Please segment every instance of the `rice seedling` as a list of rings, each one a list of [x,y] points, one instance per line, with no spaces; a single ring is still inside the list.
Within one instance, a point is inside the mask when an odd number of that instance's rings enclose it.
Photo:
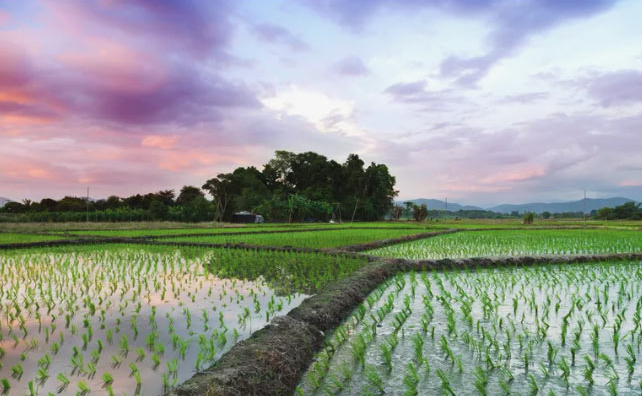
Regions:
[[[11,387],[11,385],[8,379],[4,378],[2,379],[0,379],[0,385],[2,388],[2,394],[6,394],[10,391]]]
[[[435,237],[386,247],[371,251],[368,253],[389,257],[400,257],[412,259],[431,259],[512,255],[574,254],[614,253],[621,252],[637,252],[642,251],[642,240],[639,236],[639,232],[626,230],[621,231],[606,230],[501,230],[499,231],[467,232],[442,235]]]
[[[414,394],[416,379],[423,383],[416,388],[428,394],[496,395],[505,394],[562,394],[566,392],[592,394],[639,394],[637,380],[617,380],[626,372],[631,379],[640,355],[640,316],[637,312],[642,310],[642,265],[636,261],[609,263],[535,266],[531,267],[457,270],[416,274],[415,297],[412,297],[412,274],[404,274],[405,280],[393,278],[383,291],[379,291],[364,303],[365,312],[356,312],[330,338],[333,342],[332,359],[324,370],[329,374],[317,378],[313,387],[306,374],[299,386],[306,395],[323,395],[326,388],[336,393],[339,388],[329,378],[337,378],[341,366],[354,364],[365,369],[352,371],[349,385],[342,381],[344,388],[355,394],[377,393],[379,388],[372,384],[372,367],[378,371],[384,389],[403,386],[399,393]],[[414,372],[429,361],[433,367],[426,375],[436,374],[424,385],[420,376],[415,377]],[[619,358],[614,346],[613,333],[620,334]],[[424,307],[430,307],[430,325],[421,323],[428,320]],[[369,336],[374,324],[380,337]]]
[[[317,248],[323,248],[336,247],[357,244],[378,240],[391,238],[395,238],[407,235],[425,232],[425,230],[419,229],[385,229],[368,229],[336,230],[317,233],[313,232],[273,234],[225,235],[217,236],[201,236],[187,237],[165,238],[162,240],[185,242],[220,243],[245,243],[250,245],[291,246]]]
[[[88,388],[95,389],[108,386],[117,377],[119,390],[139,388],[141,394],[159,394],[190,375],[195,367],[201,368],[213,363],[229,348],[266,324],[266,318],[284,314],[307,296],[302,293],[346,276],[367,262],[361,259],[277,252],[259,256],[253,251],[209,250],[109,245],[51,249],[46,252],[35,250],[16,251],[0,256],[0,275],[5,281],[0,291],[0,357],[11,362],[11,388],[28,390],[29,380],[38,385],[38,394],[78,391],[78,380],[84,380]],[[167,362],[170,368],[169,378],[163,384],[161,367]],[[51,375],[49,367],[69,366],[71,370]],[[247,326],[236,327],[236,317],[244,312]],[[175,335],[181,340],[173,351],[169,346]],[[253,301],[258,302],[259,312],[253,313]],[[57,381],[47,380],[52,375]],[[131,370],[133,363],[138,370]]]

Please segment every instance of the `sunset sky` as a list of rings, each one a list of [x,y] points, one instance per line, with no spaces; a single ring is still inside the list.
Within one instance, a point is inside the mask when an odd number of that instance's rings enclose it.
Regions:
[[[15,199],[82,195],[90,185],[92,198],[150,192],[190,184],[201,186],[206,179],[241,166],[262,166],[276,150],[315,151],[343,163],[348,153],[357,153],[367,162],[388,163],[402,198],[436,198],[476,205],[581,199],[585,187],[591,197],[623,196],[642,200],[642,1],[564,0],[401,0],[217,1],[106,0],[20,1],[0,0],[0,196]]]

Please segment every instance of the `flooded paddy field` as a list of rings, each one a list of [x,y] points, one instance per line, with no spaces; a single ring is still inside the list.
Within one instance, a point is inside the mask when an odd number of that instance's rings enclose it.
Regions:
[[[312,248],[330,248],[357,244],[379,240],[399,237],[426,232],[426,230],[419,228],[395,229],[388,229],[384,227],[369,229],[343,229],[319,232],[297,232],[277,234],[260,234],[236,235],[184,237],[178,238],[164,238],[163,241],[187,242],[212,243],[243,243],[251,245],[280,246],[290,246]]]
[[[388,246],[367,252],[371,254],[387,257],[397,257],[411,259],[429,259],[504,256],[537,255],[554,254],[588,254],[642,252],[642,231],[635,230],[592,229],[521,230],[498,230],[462,232]]]
[[[642,371],[639,363],[642,359],[642,262],[634,261],[591,264],[544,265],[525,268],[466,269],[447,271],[402,273],[378,287],[353,314],[327,338],[325,348],[318,354],[295,392],[300,395],[535,395],[639,395],[642,384]]]
[[[208,367],[237,342],[264,326],[276,315],[283,315],[296,306],[318,287],[346,275],[364,264],[366,260],[346,259],[326,256],[211,249],[207,250],[110,245],[7,252],[0,257],[0,274],[2,281],[0,292],[0,392],[11,395],[38,394],[159,395]]]

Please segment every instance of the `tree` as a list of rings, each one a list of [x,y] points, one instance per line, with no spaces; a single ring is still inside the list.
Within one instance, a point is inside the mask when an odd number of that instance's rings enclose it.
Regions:
[[[214,211],[211,203],[205,199],[204,195],[197,195],[190,201],[184,206],[183,211],[184,220],[190,222],[211,221],[214,216]]]
[[[402,214],[404,209],[403,207],[399,205],[395,205],[392,210],[392,219],[397,220],[399,220]]]
[[[405,201],[404,204],[406,214],[406,218],[409,219],[411,216],[413,212],[413,208],[415,205],[414,203],[410,201]]]
[[[635,202],[631,201],[616,207],[612,209],[613,218],[618,219],[634,219],[632,220],[639,219],[642,215],[642,209],[640,208],[640,204],[636,204]]]
[[[151,215],[154,220],[166,220],[168,213],[168,207],[164,202],[159,199],[153,199],[149,206],[149,210]]]
[[[549,211],[546,211],[542,212],[542,218],[545,219],[549,219],[551,217],[551,213]]]
[[[199,188],[192,186],[184,186],[181,190],[179,195],[176,200],[176,203],[180,205],[184,205],[188,204],[197,198],[204,198],[204,194]]]
[[[416,221],[420,222],[424,220],[427,216],[428,211],[427,208],[426,204],[421,204],[421,206],[415,205],[413,205],[413,216]]]
[[[165,205],[170,206],[174,204],[174,200],[175,196],[174,190],[169,189],[171,190],[161,190],[156,193],[155,192],[155,197]]]
[[[533,224],[535,215],[534,214],[533,212],[528,212],[524,214],[523,219],[523,224],[525,225],[529,225]]]
[[[230,218],[233,212],[228,209],[229,204],[233,196],[232,191],[233,187],[231,179],[231,174],[218,174],[218,176],[209,180],[201,187],[205,190],[208,191],[213,198],[215,209],[215,218],[219,221]]]
[[[602,207],[604,208],[600,208],[597,212],[597,217],[602,220],[608,220],[612,219],[613,213],[613,212],[612,208],[608,207]]]
[[[287,185],[287,179],[288,175],[292,172],[292,164],[296,157],[296,154],[291,152],[281,150],[277,150],[275,153],[275,158],[271,159],[265,166],[264,169],[268,169],[268,173],[273,173],[274,177],[273,181],[282,183],[287,188],[292,187]]]
[[[25,206],[21,203],[19,202],[12,201],[5,203],[6,204],[2,207],[2,211],[6,213],[24,213],[26,210]]]

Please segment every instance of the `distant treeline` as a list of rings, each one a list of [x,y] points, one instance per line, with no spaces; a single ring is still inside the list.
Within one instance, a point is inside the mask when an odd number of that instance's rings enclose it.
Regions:
[[[624,204],[614,208],[610,208],[606,207],[592,213],[596,218],[604,220],[626,219],[633,220],[642,220],[642,212],[641,203],[628,202]]]
[[[425,208],[425,204],[418,206],[411,202],[406,202],[403,206],[399,205],[395,205],[389,214],[392,219],[397,219],[401,218],[408,219],[446,219],[458,218],[467,219],[499,219],[522,218],[525,213],[514,211],[510,213],[502,213],[485,210],[460,210],[456,211],[438,210],[429,210]],[[629,202],[613,208],[607,207],[591,211],[587,217],[592,219],[603,220],[642,220],[642,209],[639,204],[632,202]],[[584,218],[585,214],[581,211],[577,212],[563,212],[553,213],[546,211],[538,214],[534,214],[534,218],[547,219]]]
[[[386,165],[372,163],[368,166],[355,154],[350,154],[345,162],[341,164],[313,152],[297,153],[277,151],[275,157],[260,170],[254,167],[239,167],[231,173],[219,174],[214,178],[207,180],[202,187],[184,186],[176,197],[174,190],[166,190],[123,198],[114,195],[104,199],[88,201],[85,197],[68,196],[58,200],[46,198],[36,203],[26,199],[21,202],[7,202],[0,210],[0,221],[49,222],[80,221],[105,221],[110,222],[164,220],[171,221],[230,221],[234,212],[249,211],[263,215],[267,220],[280,221],[326,220],[333,219],[378,220],[392,209],[392,201],[398,192],[394,190],[395,178],[391,176]],[[205,192],[209,193],[211,200],[206,199]]]

